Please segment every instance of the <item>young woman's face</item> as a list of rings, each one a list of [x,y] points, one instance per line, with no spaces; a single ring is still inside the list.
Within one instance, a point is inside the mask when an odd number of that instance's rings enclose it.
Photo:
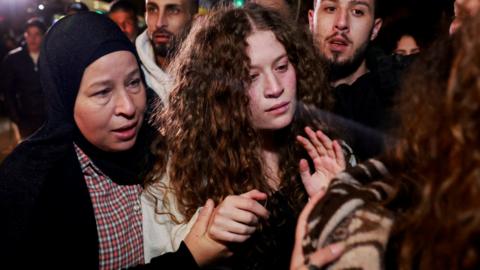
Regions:
[[[134,145],[140,128],[142,124],[144,112],[146,107],[146,95],[144,86],[141,79],[140,70],[134,55],[127,51],[118,51],[106,55],[98,59],[86,68],[83,75],[79,91],[76,98],[74,109],[74,116],[75,122],[84,137],[91,143],[102,150],[112,152],[128,150]]]
[[[252,83],[248,89],[248,93],[250,100],[251,121],[254,128],[258,130],[277,130],[285,127],[291,123],[296,107],[296,72],[289,60],[284,46],[279,42],[271,31],[256,31],[247,38],[247,54],[250,59],[250,76]]]

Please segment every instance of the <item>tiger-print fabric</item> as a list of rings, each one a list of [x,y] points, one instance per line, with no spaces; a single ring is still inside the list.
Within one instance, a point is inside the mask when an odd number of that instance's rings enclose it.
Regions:
[[[327,266],[326,269],[384,269],[384,255],[393,221],[393,214],[380,204],[393,196],[393,190],[387,179],[389,179],[389,172],[381,162],[375,159],[371,159],[337,175],[332,181],[325,195],[312,210],[308,218],[306,233],[302,243],[304,253],[306,257],[311,253],[318,249],[337,242],[345,242],[346,248],[342,256],[335,262]]]

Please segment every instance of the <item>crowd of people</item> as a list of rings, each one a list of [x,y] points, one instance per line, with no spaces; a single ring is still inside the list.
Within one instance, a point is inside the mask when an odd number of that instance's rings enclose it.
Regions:
[[[480,31],[479,0],[457,0],[450,31],[427,48],[419,45],[410,31],[400,33],[391,52],[383,53],[372,45],[382,29],[381,0],[311,0],[308,4],[300,0],[254,0],[244,6],[220,5],[205,14],[198,14],[198,0],[146,0],[145,29],[139,28],[136,8],[126,0],[115,0],[106,16],[89,11],[87,7],[75,2],[69,14],[48,28],[38,19],[30,19],[25,26],[25,45],[8,53],[1,65],[0,89],[9,116],[19,129],[22,140],[0,166],[0,210],[2,214],[0,250],[3,265],[9,269],[47,268],[52,269],[199,269],[478,269],[480,265],[479,227],[480,159],[478,146],[480,105]]]

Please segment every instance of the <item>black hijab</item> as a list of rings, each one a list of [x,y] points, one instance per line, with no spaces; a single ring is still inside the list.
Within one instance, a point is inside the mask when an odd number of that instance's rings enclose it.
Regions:
[[[87,12],[65,17],[50,28],[43,42],[39,61],[40,75],[47,106],[47,120],[42,128],[21,144],[8,156],[0,167],[0,220],[2,239],[0,254],[10,254],[12,262],[27,255],[36,244],[40,248],[34,251],[35,258],[50,262],[52,249],[66,245],[74,245],[90,252],[90,258],[86,253],[82,263],[88,268],[96,263],[98,257],[97,236],[91,231],[96,232],[95,222],[87,188],[73,146],[74,141],[86,153],[99,168],[115,182],[121,184],[139,184],[147,155],[150,129],[144,125],[133,148],[122,153],[107,153],[90,144],[82,135],[75,124],[73,114],[75,101],[84,71],[89,65],[102,56],[117,51],[130,51],[138,59],[134,46],[111,19],[94,13]],[[65,250],[57,250],[56,260],[62,257],[65,261],[77,260],[65,246]],[[69,234],[68,242],[62,234]]]

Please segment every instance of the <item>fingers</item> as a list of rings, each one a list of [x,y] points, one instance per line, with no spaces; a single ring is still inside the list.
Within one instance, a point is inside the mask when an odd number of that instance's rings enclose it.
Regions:
[[[324,248],[318,250],[309,256],[309,263],[318,267],[322,267],[340,257],[343,253],[345,249],[345,244],[343,243],[336,243],[328,246]]]
[[[267,194],[259,191],[255,189],[254,189],[250,191],[242,194],[240,196],[247,198],[249,198],[253,200],[265,200],[267,198]]]
[[[199,232],[204,233],[207,231],[208,225],[214,211],[214,204],[213,200],[209,199],[208,199],[204,206],[201,210],[198,217],[194,227],[195,228],[199,230]],[[192,230],[194,230],[193,227]]]
[[[307,220],[310,213],[314,207],[323,196],[325,192],[321,191],[315,195],[311,198],[302,211],[298,219],[295,235],[295,242],[292,254],[291,265],[290,269],[295,270],[304,268],[304,257],[302,248],[302,244],[303,238],[305,234],[307,225]]]
[[[266,219],[269,217],[269,213],[267,209],[261,205],[258,201],[266,200],[268,195],[255,189],[250,191],[239,196],[228,196],[225,200],[229,199],[239,198],[233,203],[240,209],[246,210],[253,213],[257,216]]]
[[[233,195],[227,196],[221,204],[216,209],[210,223],[209,232],[210,237],[218,241],[231,242],[242,242],[249,238],[256,230],[260,218],[268,219],[269,215],[268,210],[258,203],[255,199],[263,200],[267,198],[267,194],[254,190],[253,190],[241,195]]]
[[[307,160],[303,159],[301,159],[299,163],[299,172],[302,179],[302,181],[304,184],[308,183],[311,177],[310,170]]]
[[[309,137],[309,138],[321,156],[322,155],[327,155],[331,157],[333,157],[334,153],[332,145],[332,140],[321,131],[319,130],[315,132],[309,127],[307,127],[309,126],[305,127],[305,131]]]
[[[210,231],[210,237],[216,241],[232,243],[242,243],[246,241],[251,235],[252,234],[238,234],[220,229],[216,227],[212,227]]]
[[[338,142],[338,141],[335,140],[333,143],[333,150],[334,150],[337,163],[342,169],[342,170],[346,168],[346,162],[344,154],[342,148]]]
[[[320,153],[318,151],[310,141],[310,140],[307,139],[301,136],[297,136],[296,138],[297,140],[304,148],[305,149],[312,160],[320,157]]]
[[[308,139],[301,136],[296,137],[297,141],[300,142],[305,149],[308,153],[312,160],[325,155],[331,158],[336,158],[336,152],[334,148],[334,143],[330,138],[320,131],[314,132],[309,126],[305,127],[305,131],[308,135]]]
[[[316,194],[312,197],[310,199],[303,209],[299,216],[297,224],[296,233],[296,241],[301,241],[305,233],[307,222],[308,217],[310,213],[315,206],[325,194],[325,190],[321,190]]]

